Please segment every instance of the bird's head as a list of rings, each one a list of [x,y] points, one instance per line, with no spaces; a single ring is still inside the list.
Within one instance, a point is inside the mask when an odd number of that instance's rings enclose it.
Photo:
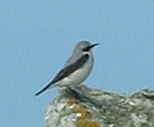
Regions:
[[[99,43],[91,44],[90,42],[86,41],[82,41],[78,43],[75,48],[75,52],[82,52],[84,54],[89,54],[92,48],[98,45],[99,45]]]

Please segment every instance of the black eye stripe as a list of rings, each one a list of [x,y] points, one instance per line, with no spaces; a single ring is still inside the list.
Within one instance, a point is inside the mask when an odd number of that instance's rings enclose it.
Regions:
[[[84,51],[88,51],[92,48],[89,46],[83,49],[81,50]]]

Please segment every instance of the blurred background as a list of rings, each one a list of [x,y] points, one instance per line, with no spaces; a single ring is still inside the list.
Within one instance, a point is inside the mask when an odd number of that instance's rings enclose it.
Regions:
[[[100,45],[93,50],[95,58],[95,66],[91,74],[84,84],[92,88],[107,90],[122,94],[126,94],[135,91],[146,88],[150,89],[154,89],[154,8],[154,0],[133,0],[129,1],[119,0],[93,0],[89,1],[85,0],[79,1],[73,1],[69,0],[65,1],[54,1],[48,0],[44,1],[38,0],[36,1],[32,0],[28,1],[24,0],[15,0],[11,1],[7,0],[3,1],[1,0],[0,3],[0,80],[0,103],[0,127],[7,127],[11,126],[18,127],[44,127],[44,117],[47,106],[51,103],[58,93],[58,88],[52,89],[37,97],[34,96],[34,94],[52,80],[52,79],[61,68],[71,53],[76,43],[82,40],[86,40],[95,43],[100,43]]]

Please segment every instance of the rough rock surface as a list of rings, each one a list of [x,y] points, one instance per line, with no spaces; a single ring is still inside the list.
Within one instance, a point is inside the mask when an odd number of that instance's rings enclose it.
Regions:
[[[49,106],[48,106],[45,117],[45,126],[48,127],[154,127],[154,91],[146,89],[125,95],[120,94],[102,90],[95,89],[91,89],[83,85],[82,85],[75,88],[70,88],[64,89],[59,92],[59,94]]]

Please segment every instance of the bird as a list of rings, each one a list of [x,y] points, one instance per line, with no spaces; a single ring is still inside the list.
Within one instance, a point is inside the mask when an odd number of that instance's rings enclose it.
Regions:
[[[94,63],[94,59],[92,51],[92,48],[98,45],[99,45],[99,43],[91,44],[91,42],[87,41],[81,41],[77,43],[74,49],[72,54],[69,58],[64,65],[64,66],[55,77],[51,82],[42,89],[35,94],[36,97],[48,89],[56,86],[63,87],[74,87],[82,83],[89,75],[93,67]]]

